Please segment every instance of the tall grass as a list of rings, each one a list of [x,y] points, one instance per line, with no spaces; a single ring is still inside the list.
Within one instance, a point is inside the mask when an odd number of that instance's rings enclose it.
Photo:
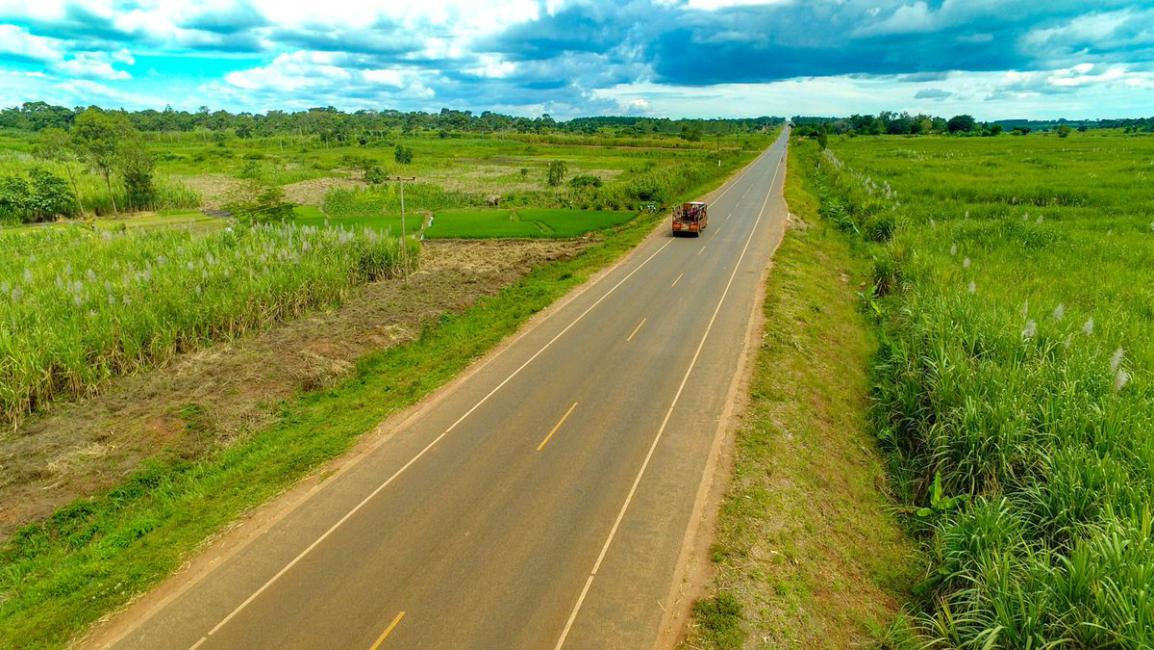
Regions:
[[[417,259],[415,245],[409,255],[399,255],[399,242],[378,232],[286,226],[227,229],[205,235],[174,228],[159,230],[95,231],[75,227],[0,234],[0,421],[18,418],[59,396],[77,397],[100,387],[107,379],[155,364],[218,339],[236,336],[317,306],[339,302],[354,284],[407,271],[404,265]]]
[[[863,297],[881,324],[884,340],[874,366],[875,413],[879,436],[892,452],[892,474],[934,561],[921,588],[914,627],[930,647],[1154,647],[1154,391],[1154,290],[1149,283],[1154,262],[1154,200],[1130,170],[1154,160],[1154,140],[1096,138],[1059,140],[1031,137],[975,140],[864,138],[834,142],[828,155],[811,154],[808,170],[824,188],[823,213],[847,231],[861,233],[875,262],[874,288]],[[869,237],[871,223],[893,222],[888,237]]]

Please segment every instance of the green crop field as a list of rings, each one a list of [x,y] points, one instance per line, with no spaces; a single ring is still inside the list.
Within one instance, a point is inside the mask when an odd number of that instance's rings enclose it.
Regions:
[[[78,227],[25,229],[0,234],[0,422],[16,419],[59,396],[80,397],[114,376],[159,363],[181,352],[300,314],[307,309],[336,302],[355,284],[402,271],[398,239],[384,237],[371,230],[358,232],[287,225],[216,230],[204,235],[191,228],[138,228],[118,232]]]
[[[619,211],[586,211],[566,209],[462,209],[446,210],[435,213],[433,224],[426,233],[429,238],[475,238],[498,237],[521,238],[567,238],[622,224],[634,217],[634,213]]]
[[[416,180],[405,185],[405,234],[447,238],[573,237],[630,221],[640,206],[668,202],[724,177],[769,140],[763,132],[719,134],[711,143],[691,142],[676,137],[513,133],[375,132],[335,144],[314,132],[239,138],[234,132],[141,132],[126,124],[124,114],[88,111],[86,116],[123,130],[106,138],[121,148],[107,179],[92,156],[64,132],[0,131],[0,358],[0,420],[17,419],[58,397],[79,397],[98,389],[109,378],[162,362],[177,353],[335,301],[354,284],[396,271],[398,243],[402,228],[400,186],[384,177],[396,173]],[[130,150],[147,158],[151,184],[143,196],[131,192],[123,166]],[[274,228],[241,226],[250,219],[293,224]],[[496,201],[511,209],[488,210],[481,207]],[[397,158],[398,145],[410,151],[408,160]],[[561,172],[547,179],[550,167]]]
[[[861,236],[874,263],[874,288],[865,294],[867,310],[878,319],[883,341],[873,369],[876,431],[890,454],[893,483],[933,563],[914,597],[911,631],[932,647],[1151,647],[1154,643],[1154,396],[1154,283],[1154,139],[1099,132],[1068,137],[923,138],[834,138],[823,155],[812,142],[797,142],[806,149],[804,171],[822,191],[822,213],[844,230]]]

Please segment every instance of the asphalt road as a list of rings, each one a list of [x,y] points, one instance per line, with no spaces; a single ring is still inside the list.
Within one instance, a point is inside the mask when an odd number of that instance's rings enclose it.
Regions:
[[[263,533],[123,634],[117,648],[647,648],[656,640],[705,469],[742,355],[761,276],[783,232],[786,210],[781,196],[786,140],[784,136],[734,179],[710,203],[710,226],[700,238],[674,238],[665,230],[646,240],[623,262],[531,328],[418,417],[403,424],[369,455],[339,474]]]

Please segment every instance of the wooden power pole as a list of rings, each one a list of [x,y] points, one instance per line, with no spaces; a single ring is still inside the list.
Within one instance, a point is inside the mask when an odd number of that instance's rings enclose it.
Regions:
[[[401,238],[401,256],[407,256],[405,249],[404,240],[407,234],[406,229],[406,221],[404,197],[404,189],[405,183],[415,181],[416,177],[411,177],[391,176],[387,180],[398,181],[400,188],[401,220],[402,221]],[[407,269],[407,258],[406,260],[406,271]]]

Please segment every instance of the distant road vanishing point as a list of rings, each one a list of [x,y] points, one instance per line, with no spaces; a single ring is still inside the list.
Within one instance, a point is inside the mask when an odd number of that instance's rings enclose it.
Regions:
[[[371,450],[333,476],[250,541],[160,599],[145,599],[110,625],[107,643],[118,648],[645,648],[653,646],[674,596],[677,570],[688,533],[695,528],[702,485],[722,431],[722,418],[732,397],[764,271],[784,230],[787,212],[782,196],[788,131],[717,193],[710,203],[710,226],[700,238],[673,238],[666,227],[645,240],[619,264],[557,306],[480,366],[400,423]]]

